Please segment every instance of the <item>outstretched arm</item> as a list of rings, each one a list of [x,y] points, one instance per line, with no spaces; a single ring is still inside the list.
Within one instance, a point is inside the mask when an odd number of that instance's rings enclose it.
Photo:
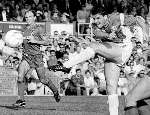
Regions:
[[[109,38],[109,34],[107,32],[103,32],[102,30],[97,29],[93,31],[93,32],[96,37]]]
[[[45,45],[45,46],[50,44],[50,42],[45,40],[41,41],[39,41],[35,39],[31,39],[30,38],[29,43],[39,44],[40,45]]]
[[[32,36],[28,36],[24,37],[25,40],[26,38],[28,42],[31,43],[42,45],[45,45],[46,46],[50,44],[50,41],[47,40],[43,38],[40,40],[37,39],[39,38],[36,39],[37,36],[36,36],[30,35]],[[40,37],[41,39],[41,36]]]
[[[30,36],[25,36],[25,39],[28,39],[28,42],[31,43],[42,45],[49,45],[50,44],[48,40],[46,39],[48,35],[47,32],[46,34],[43,26],[36,26],[36,29],[33,30],[29,35]]]

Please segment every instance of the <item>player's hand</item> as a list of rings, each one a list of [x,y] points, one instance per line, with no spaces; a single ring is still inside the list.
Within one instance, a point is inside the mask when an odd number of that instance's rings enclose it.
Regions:
[[[115,32],[113,32],[109,34],[109,39],[117,38],[116,37],[116,36]]]
[[[29,40],[34,39],[34,37],[32,36],[27,36],[23,38]]]
[[[94,30],[93,31],[93,35],[96,36],[98,35],[99,32],[100,34],[100,30],[96,29]]]
[[[118,27],[116,26],[114,26],[110,29],[113,31],[117,31]]]
[[[36,43],[36,41],[32,35],[31,37],[30,35],[29,40],[28,42],[35,43]]]

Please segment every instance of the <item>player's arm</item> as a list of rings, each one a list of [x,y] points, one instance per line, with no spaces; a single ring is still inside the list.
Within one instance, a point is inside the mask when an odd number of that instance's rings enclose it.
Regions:
[[[94,32],[95,36],[95,37],[99,38],[103,41],[104,40],[110,40],[110,41],[114,38],[116,38],[116,33],[114,32],[109,33],[101,30],[96,30],[96,32]]]
[[[105,38],[109,38],[109,33],[105,32],[101,31],[103,30],[98,29],[93,32],[96,37]]]
[[[34,39],[30,39],[28,42],[41,45],[49,45],[50,43],[50,42],[45,40],[39,41],[33,38]]]
[[[38,30],[34,32],[30,37],[29,42],[32,43],[42,45],[48,45],[51,43],[47,40],[45,40],[46,33],[45,35],[44,28],[42,27],[40,27],[37,29]]]

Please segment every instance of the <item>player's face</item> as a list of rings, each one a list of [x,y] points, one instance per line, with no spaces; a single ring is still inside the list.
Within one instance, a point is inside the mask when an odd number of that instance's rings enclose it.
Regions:
[[[25,16],[26,22],[31,25],[32,24],[34,23],[36,18],[32,12],[30,11],[26,13]]]
[[[100,28],[103,27],[104,23],[105,23],[105,19],[102,15],[98,14],[96,14],[94,18],[94,21],[96,25]]]

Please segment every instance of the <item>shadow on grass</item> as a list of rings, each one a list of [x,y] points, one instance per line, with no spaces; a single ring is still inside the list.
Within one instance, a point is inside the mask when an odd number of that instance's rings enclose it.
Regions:
[[[27,107],[29,106],[23,107],[16,107],[12,105],[0,105],[0,108],[4,108],[8,109],[17,110],[27,109],[36,110],[51,110],[55,111],[57,109],[55,108],[49,108],[35,107]]]

